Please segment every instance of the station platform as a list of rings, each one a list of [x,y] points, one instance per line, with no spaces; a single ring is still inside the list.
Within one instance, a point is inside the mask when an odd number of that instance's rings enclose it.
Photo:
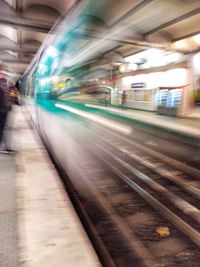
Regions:
[[[124,118],[127,118],[132,120],[136,122],[144,123],[144,124],[152,126],[175,133],[181,135],[185,136],[183,137],[194,138],[200,140],[200,109],[195,109],[193,113],[190,114],[190,116],[183,118],[173,117],[171,116],[159,115],[155,112],[147,111],[133,109],[127,108],[129,109],[123,109],[119,107],[111,106],[104,106],[92,105],[88,104],[87,106],[91,108],[99,109],[107,111],[110,113],[115,114]]]
[[[14,117],[11,113],[11,119],[12,125],[8,125],[7,134],[10,135],[11,147],[18,152],[12,153],[1,152],[0,155],[0,267],[61,267],[65,266],[72,267],[100,267],[101,265],[97,256],[88,238],[54,167],[48,156],[46,151],[39,138],[33,130],[23,111],[23,107],[14,107]]]
[[[125,116],[134,120],[142,122],[148,124],[177,133],[181,135],[183,135],[189,138],[200,138],[200,118],[196,117],[191,117],[179,118],[170,116],[160,115],[159,115],[155,112],[144,111],[128,109],[123,111],[123,116]]]

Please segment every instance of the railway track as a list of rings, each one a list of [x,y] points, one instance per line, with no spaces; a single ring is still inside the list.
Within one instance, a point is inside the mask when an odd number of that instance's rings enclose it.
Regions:
[[[160,266],[179,266],[184,267],[199,266],[200,258],[200,234],[199,229],[200,216],[199,205],[200,191],[199,170],[184,164],[136,143],[128,138],[92,123],[88,128],[81,121],[81,136],[75,127],[72,135],[79,147],[79,153],[72,155],[73,161],[78,162],[79,167],[76,172],[68,173],[79,203],[89,219],[103,247],[109,257],[109,262],[102,261],[104,266],[115,266],[122,267],[137,266],[141,267]],[[79,125],[80,121],[76,120]]]

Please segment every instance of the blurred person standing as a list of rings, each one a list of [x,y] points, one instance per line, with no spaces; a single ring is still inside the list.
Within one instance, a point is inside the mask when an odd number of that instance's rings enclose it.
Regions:
[[[9,87],[8,91],[10,99],[11,104],[15,105],[19,105],[19,100],[18,98],[19,94],[17,89],[14,84],[11,84]]]
[[[123,109],[127,108],[127,94],[125,90],[124,90],[121,97],[121,106]]]
[[[4,129],[5,127],[8,114],[8,113],[11,109],[11,102],[10,95],[10,91],[7,84],[7,80],[4,78],[0,78],[0,145],[2,146],[3,141],[3,137]],[[10,149],[5,149],[8,151],[10,151]]]
[[[109,106],[110,104],[110,93],[106,92],[104,98],[105,102],[105,106]]]

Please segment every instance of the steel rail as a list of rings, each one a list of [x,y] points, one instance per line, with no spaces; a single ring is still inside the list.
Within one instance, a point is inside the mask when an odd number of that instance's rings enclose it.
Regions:
[[[188,215],[198,223],[200,223],[200,213],[199,209],[198,209],[189,203],[168,190],[164,187],[158,183],[154,181],[149,177],[127,163],[123,160],[112,154],[112,153],[96,144],[99,147],[107,153],[112,158],[119,163],[133,174],[139,179],[149,186],[154,190],[159,193],[165,196],[167,199],[169,201],[184,213]]]
[[[84,163],[79,161],[79,170],[77,170],[79,174],[79,177],[83,177],[84,182],[88,187],[93,196],[93,199],[97,199],[104,211],[106,213],[112,218],[113,222],[129,243],[132,250],[142,262],[144,267],[150,267],[157,266],[157,263],[158,264],[156,260],[143,244],[136,236],[123,220],[116,212],[108,203],[105,197],[95,188],[93,184],[88,178],[90,175],[84,169]]]
[[[115,146],[116,148],[125,153],[130,157],[149,168],[150,169],[151,169],[155,172],[160,175],[164,178],[182,187],[184,191],[188,193],[194,197],[198,199],[200,199],[200,190],[197,188],[196,188],[190,184],[183,178],[180,179],[180,178],[175,175],[168,172],[165,169],[161,168],[147,160],[140,157],[133,153],[128,152],[128,151],[123,148],[121,149]],[[119,136],[118,134],[110,133],[110,134],[118,137],[123,139],[123,141],[130,143],[130,142],[134,144],[133,145],[142,149],[143,150],[149,150],[149,148],[143,147],[145,148],[141,148],[142,145],[134,143],[133,141],[128,140],[123,137]],[[108,142],[113,145],[113,140],[112,143],[107,140],[109,139],[105,139],[101,138],[104,142]],[[165,158],[169,158],[166,160],[170,160],[171,159],[164,155],[160,155],[160,158],[164,157]],[[153,153],[159,154],[161,153],[152,150]],[[183,164],[180,162],[178,162],[176,160],[172,159],[172,163],[174,161],[176,161],[178,163]],[[193,169],[192,167],[183,165],[187,168],[188,167]],[[106,131],[111,131],[106,129]],[[174,167],[171,163],[170,165]],[[197,171],[199,170],[194,170]]]
[[[101,158],[102,161],[106,163],[114,173],[115,173],[125,182],[136,192],[151,206],[156,210],[168,220],[185,235],[200,248],[200,233],[188,224],[174,213],[166,207],[159,201],[152,196],[152,195],[147,192],[140,186],[133,181],[126,175],[124,174],[119,170],[111,164],[104,158],[98,155],[97,156]],[[102,149],[100,146],[98,148]],[[105,152],[104,148],[103,151]]]
[[[115,133],[111,132],[112,131],[104,128],[104,130],[115,136],[140,149],[157,158],[160,160],[160,159],[173,167],[175,167],[180,170],[190,175],[193,175],[195,178],[200,179],[200,170],[199,170],[195,168],[178,161],[175,159],[169,158],[168,156],[164,155],[159,152],[155,151],[150,148],[144,146],[126,138],[125,137]]]
[[[146,166],[147,168],[151,169],[158,174],[176,184],[182,187],[184,191],[185,191],[194,197],[200,200],[200,190],[189,184],[184,178],[178,177],[175,175],[166,171],[164,168],[157,166],[149,161],[140,157],[133,153],[128,152],[123,149],[120,149],[122,152],[127,153],[130,157]]]

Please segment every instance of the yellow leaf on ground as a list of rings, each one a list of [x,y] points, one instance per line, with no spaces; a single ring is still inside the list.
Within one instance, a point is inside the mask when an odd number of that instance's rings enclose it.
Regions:
[[[169,227],[159,227],[157,228],[156,229],[156,233],[160,235],[162,237],[166,237],[170,235],[170,232]]]

